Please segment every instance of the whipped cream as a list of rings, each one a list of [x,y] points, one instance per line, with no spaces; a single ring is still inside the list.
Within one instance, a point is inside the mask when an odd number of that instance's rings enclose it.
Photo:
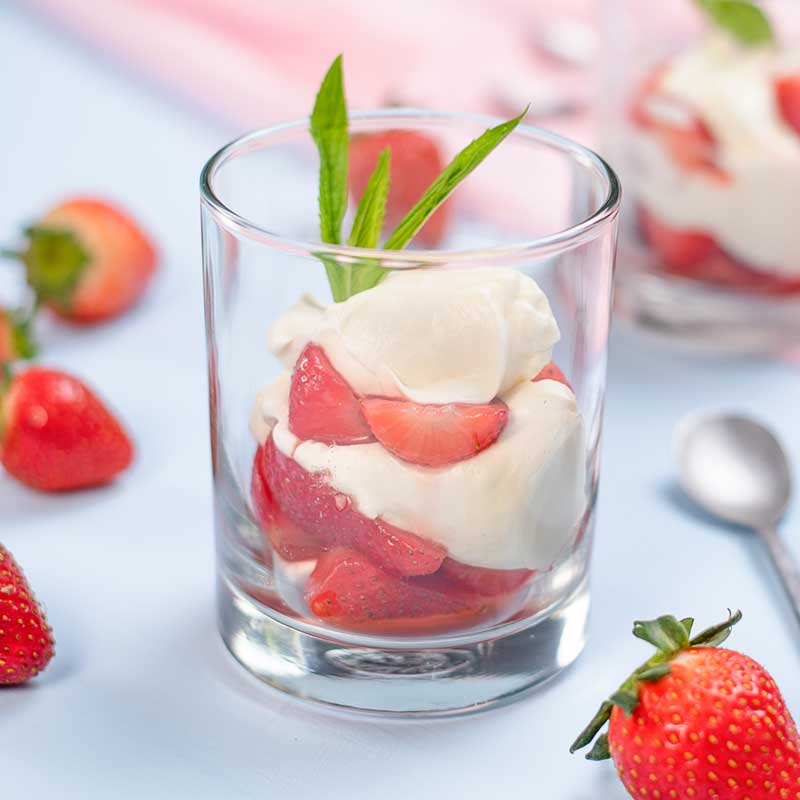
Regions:
[[[259,394],[251,419],[251,432],[262,445],[271,433],[277,448],[309,472],[325,472],[331,486],[354,500],[359,511],[443,544],[453,558],[478,567],[548,569],[572,539],[586,506],[584,425],[571,389],[557,381],[530,381],[551,358],[551,346],[559,339],[558,327],[544,295],[533,280],[511,269],[394,272],[376,287],[338,304],[324,306],[306,295],[268,331],[269,347],[289,369]],[[343,446],[297,440],[288,427],[288,410],[291,370],[304,346],[311,340],[322,345],[335,367],[359,393],[400,395],[427,402],[487,402],[499,395],[509,407],[508,423],[496,442],[473,457],[438,469],[422,467],[397,459],[378,442]]]
[[[800,193],[800,135],[783,120],[775,95],[775,80],[783,75],[800,73],[800,54],[771,47],[744,48],[727,35],[718,32],[670,61],[662,75],[658,94],[647,107],[651,115],[674,125],[681,125],[681,106],[699,115],[717,141],[718,165],[731,176],[730,182],[716,181],[701,174],[688,173],[675,164],[649,131],[636,129],[637,189],[644,207],[672,227],[709,232],[727,252],[756,269],[787,275],[800,273],[800,228],[794,220],[794,206]]]
[[[503,397],[509,408],[508,423],[496,443],[471,458],[437,469],[421,467],[396,459],[379,443],[332,447],[315,441],[299,441],[288,428],[288,387],[282,379],[259,395],[254,431],[262,444],[271,431],[277,448],[309,472],[327,472],[331,486],[354,499],[360,512],[443,544],[452,558],[478,567],[547,569],[570,540],[585,506],[583,425],[571,390],[557,381],[521,382]]]
[[[326,307],[306,296],[272,327],[267,337],[270,348],[290,370],[305,345],[311,340],[322,346],[335,368],[359,394],[407,398],[420,403],[488,403],[520,382],[537,374],[549,360],[560,333],[546,297],[534,280],[513,269],[479,268],[395,271],[373,289]]]

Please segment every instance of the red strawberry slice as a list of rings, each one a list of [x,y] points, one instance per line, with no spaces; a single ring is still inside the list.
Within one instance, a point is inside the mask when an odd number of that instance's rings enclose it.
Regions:
[[[152,242],[128,214],[105,201],[92,198],[74,198],[53,208],[34,226],[25,231],[28,241],[27,248],[16,256],[25,264],[28,281],[40,301],[65,318],[82,323],[94,323],[117,316],[135,303],[143,293],[156,268],[157,256]]]
[[[784,76],[778,79],[775,84],[776,98],[780,112],[787,124],[791,126],[796,132],[800,134],[800,75]]]
[[[0,413],[2,437],[0,444],[0,461],[10,474],[30,487],[45,491],[58,492],[100,485],[110,481],[130,465],[133,454],[133,447],[124,429],[92,391],[74,377],[59,371],[33,368],[16,376],[0,400]]]
[[[261,471],[263,460],[259,449],[254,459],[251,480],[251,497],[255,513],[274,550],[284,560],[292,562],[318,558],[325,550],[325,545],[318,537],[305,531],[281,513],[274,501]]]
[[[29,587],[21,570],[9,552],[0,544],[0,685],[17,685],[25,682],[42,671],[54,656],[54,642],[51,630],[42,611]]]
[[[413,131],[396,130],[373,134],[360,134],[353,136],[350,143],[349,164],[349,183],[354,202],[359,202],[375,167],[380,153],[388,147],[391,151],[391,183],[387,200],[385,223],[386,229],[393,229],[420,198],[444,168],[443,157],[435,141],[425,134]],[[432,248],[439,245],[444,236],[449,217],[449,206],[446,202],[429,218],[417,235],[418,240],[427,247]]]
[[[425,575],[437,571],[448,552],[444,547],[410,532],[402,530],[380,519],[372,519],[360,513],[351,498],[337,491],[328,483],[326,474],[307,472],[293,459],[286,456],[279,451],[270,437],[261,450],[261,470],[267,486],[275,503],[286,518],[329,548],[336,546],[352,547],[366,554],[383,568],[401,575]]]
[[[543,367],[540,371],[532,380],[534,382],[545,380],[553,380],[559,382],[571,389],[573,388],[558,365],[551,361]]]
[[[438,405],[424,405],[402,400],[379,398],[366,398],[361,403],[365,417],[372,432],[381,444],[398,458],[422,466],[439,467],[472,457],[495,442],[505,426],[508,418],[508,407],[501,401],[495,401],[488,405],[453,403]]]
[[[289,428],[299,439],[312,440],[334,445],[346,445],[373,441],[372,435],[363,416],[358,399],[348,384],[334,368],[321,347],[315,344],[308,344],[296,362],[292,378],[289,403]]]
[[[495,569],[471,566],[450,558],[446,558],[438,574],[473,592],[488,597],[506,594],[518,590],[536,575],[536,570],[520,569]]]
[[[676,163],[686,171],[701,173],[714,180],[727,181],[731,178],[716,162],[717,141],[705,122],[690,108],[681,101],[661,91],[661,85],[664,68],[660,67],[644,81],[631,109],[631,118],[635,125],[647,129],[658,138],[662,146]],[[669,118],[658,115],[657,110],[659,106],[669,107],[672,111]]]
[[[485,599],[469,591],[448,589],[436,576],[421,578],[402,578],[386,572],[356,551],[339,548],[322,557],[307,582],[305,596],[312,614],[333,624],[378,633],[390,631],[385,622],[398,621],[411,628],[421,621],[428,630],[438,627],[462,627],[476,622],[491,609]]]
[[[788,279],[776,274],[756,270],[732,258],[724,252],[710,236],[701,232],[676,229],[663,223],[645,210],[640,208],[639,217],[642,235],[647,243],[657,254],[665,271],[671,274],[731,289],[767,295],[778,295],[791,294],[800,291],[800,279]]]

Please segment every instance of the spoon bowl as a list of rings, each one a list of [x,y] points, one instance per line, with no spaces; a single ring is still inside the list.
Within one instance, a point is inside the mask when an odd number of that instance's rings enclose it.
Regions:
[[[728,522],[750,528],[756,533],[768,552],[798,621],[800,623],[800,570],[791,552],[777,531],[776,526],[787,508],[792,492],[791,469],[784,450],[777,438],[770,430],[753,419],[728,413],[712,413],[691,416],[683,420],[676,430],[675,440],[681,486],[689,497],[707,512]]]

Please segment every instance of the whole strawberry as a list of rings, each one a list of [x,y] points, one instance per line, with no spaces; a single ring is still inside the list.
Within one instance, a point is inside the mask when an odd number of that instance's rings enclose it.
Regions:
[[[0,366],[19,360],[33,357],[36,353],[36,348],[32,338],[30,320],[27,314],[21,311],[0,308]]]
[[[14,685],[22,683],[35,676],[45,668],[54,655],[54,642],[51,630],[19,567],[7,550],[0,544],[0,685]]]
[[[11,475],[32,488],[53,492],[73,490],[107,483],[131,464],[133,452],[132,445],[125,431],[101,401],[79,380],[62,372],[39,368],[33,368],[12,377],[0,395],[0,462]]]
[[[739,612],[690,640],[693,620],[665,616],[653,621],[634,623],[634,635],[657,646],[658,652],[638,670],[601,707],[597,715],[572,746],[571,753],[590,744],[609,720],[608,734],[600,734],[587,758],[593,760],[612,758],[623,783],[632,797],[659,800],[686,800],[708,798],[731,800],[757,800],[800,797],[800,737],[776,684],[763,667],[745,655],[719,647],[742,616]]]
[[[74,198],[54,207],[36,224],[24,230],[28,245],[19,252],[4,251],[5,255],[17,258],[24,264],[28,282],[40,303],[49,307],[62,317],[81,323],[94,323],[117,316],[135,303],[144,291],[156,267],[156,251],[151,241],[129,215],[105,201],[92,198]]]

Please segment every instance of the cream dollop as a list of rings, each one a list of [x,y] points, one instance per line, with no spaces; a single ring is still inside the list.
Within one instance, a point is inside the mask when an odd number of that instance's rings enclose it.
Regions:
[[[716,139],[719,165],[732,177],[729,182],[716,181],[698,173],[690,173],[677,167],[650,133],[638,128],[635,136],[637,168],[636,185],[642,204],[656,216],[674,227],[709,232],[728,252],[754,268],[782,274],[800,273],[800,227],[795,222],[794,206],[800,193],[800,135],[785,122],[778,107],[774,80],[783,75],[800,73],[800,54],[771,47],[744,48],[724,34],[715,34],[671,60],[662,75],[659,94],[648,107],[650,115],[681,125],[681,107],[695,111]]]
[[[271,328],[268,336],[270,347],[290,369],[307,342],[314,341],[323,347],[334,366],[359,394],[405,397],[420,403],[486,403],[508,391],[517,383],[536,374],[551,358],[552,348],[559,338],[558,328],[546,297],[534,280],[515,270],[499,268],[395,271],[373,289],[355,295],[344,302],[322,307],[307,295]]]

